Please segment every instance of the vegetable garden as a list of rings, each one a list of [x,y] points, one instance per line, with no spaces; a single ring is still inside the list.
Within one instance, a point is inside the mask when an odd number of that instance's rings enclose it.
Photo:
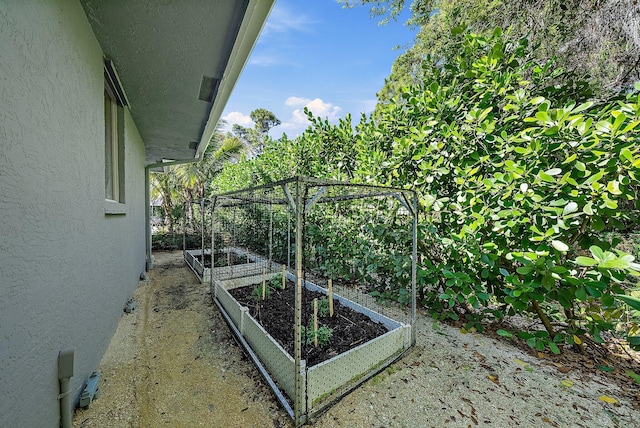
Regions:
[[[387,187],[356,185],[330,180],[295,177],[263,186],[212,196],[211,251],[214,267],[217,254],[224,261],[234,252],[243,264],[211,269],[211,288],[215,301],[230,326],[298,426],[403,355],[415,342],[414,334],[417,227],[416,211],[417,197],[412,191]]]

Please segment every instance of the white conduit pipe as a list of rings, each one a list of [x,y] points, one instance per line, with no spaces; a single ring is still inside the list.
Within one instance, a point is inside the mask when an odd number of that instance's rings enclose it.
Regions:
[[[62,428],[72,428],[71,396],[69,384],[70,384],[70,379],[73,375],[74,355],[73,349],[68,349],[66,350],[60,351],[58,359],[58,375],[60,386],[60,393],[58,397],[60,401],[60,420]]]

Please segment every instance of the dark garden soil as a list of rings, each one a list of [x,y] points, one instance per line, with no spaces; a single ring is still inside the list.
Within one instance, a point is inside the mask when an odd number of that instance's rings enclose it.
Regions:
[[[340,304],[338,300],[334,298],[334,316],[318,317],[318,328],[325,326],[333,330],[329,344],[323,347],[311,345],[302,347],[302,358],[307,361],[307,367],[311,367],[369,341],[389,331],[383,324],[375,322],[365,315]],[[251,314],[266,330],[290,355],[294,354],[294,312],[295,284],[289,280],[284,290],[277,288],[270,288],[270,294],[267,299],[256,301],[252,295],[255,286],[247,286],[230,290],[230,294],[241,304],[250,308]],[[312,323],[313,315],[313,299],[326,297],[325,295],[304,289],[302,300],[302,322],[304,326],[308,326]]]
[[[254,261],[246,258],[247,257],[241,257],[234,253],[230,253],[230,257],[225,253],[216,253],[215,258],[215,267],[233,266],[237,265],[250,263],[254,263]],[[210,254],[204,254],[204,268],[211,268],[212,263]],[[194,257],[202,264],[202,256],[199,255]]]

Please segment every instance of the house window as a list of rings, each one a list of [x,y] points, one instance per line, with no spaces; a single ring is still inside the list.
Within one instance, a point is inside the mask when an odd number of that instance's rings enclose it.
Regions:
[[[119,94],[123,92],[116,87],[118,80],[113,78],[109,68],[105,65],[104,105],[105,133],[105,200],[111,204],[125,204],[124,149],[124,110],[122,98]]]

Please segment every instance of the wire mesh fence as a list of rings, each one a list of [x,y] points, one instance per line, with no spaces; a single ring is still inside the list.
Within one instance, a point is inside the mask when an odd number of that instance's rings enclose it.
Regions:
[[[204,199],[185,202],[182,207],[182,244],[184,260],[196,275],[203,282],[209,282],[212,263],[211,240],[211,214],[210,203]]]
[[[416,195],[408,190],[360,185],[301,177],[296,177],[268,185],[215,196],[211,200],[211,288],[217,305],[297,425],[301,424],[401,356],[415,343],[413,324],[415,311]]]

